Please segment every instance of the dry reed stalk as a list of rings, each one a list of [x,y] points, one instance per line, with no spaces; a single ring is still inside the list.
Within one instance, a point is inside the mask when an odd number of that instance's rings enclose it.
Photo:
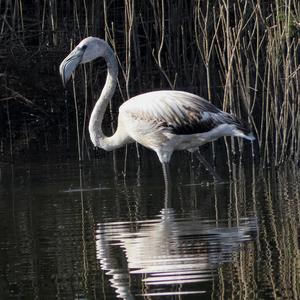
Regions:
[[[82,128],[81,141],[82,156],[84,156],[84,147],[86,144],[86,123],[88,115],[87,116],[88,100],[88,78],[87,69],[85,65],[83,66],[84,78],[84,111]],[[87,147],[86,146],[87,151],[87,155],[89,159],[90,157],[89,152]]]
[[[76,87],[75,83],[74,76],[72,76],[72,81],[73,93],[74,105],[75,111],[76,129],[77,142],[78,160],[81,161],[82,161],[82,154],[80,142],[80,130],[79,119],[78,102],[76,94]]]
[[[134,0],[126,0],[125,3],[125,74],[124,72],[125,80],[125,86],[127,99],[131,98],[130,97],[130,93],[129,89],[131,76],[131,71],[132,61],[131,57],[132,47],[132,39],[134,23],[135,15],[135,11],[134,9],[135,5]],[[125,150],[124,157],[123,176],[125,177],[127,172],[127,163],[128,151],[128,147],[126,144]],[[137,142],[136,144],[136,148],[138,156],[139,158],[139,152]]]
[[[169,76],[164,68],[162,64],[162,52],[165,42],[165,12],[164,1],[155,0],[151,0],[150,2],[152,6],[154,16],[155,24],[154,28],[156,36],[156,52],[155,49],[151,49],[152,56],[158,68],[168,83],[169,87],[174,90],[176,84],[177,74],[176,72],[174,78],[173,83],[171,80]],[[145,31],[145,27],[143,26],[146,37],[148,41],[149,47],[151,45],[151,41],[149,37],[147,32]]]
[[[11,122],[9,106],[9,104],[7,100],[6,106],[6,110],[8,126],[9,134],[9,141],[10,157],[13,162],[13,138]]]
[[[56,0],[49,0],[49,4],[50,18],[51,22],[52,38],[53,45],[56,46],[58,45],[57,27],[57,5]]]

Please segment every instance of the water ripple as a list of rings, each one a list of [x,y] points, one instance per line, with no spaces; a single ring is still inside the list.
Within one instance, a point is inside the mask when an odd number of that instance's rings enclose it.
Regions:
[[[185,216],[179,216],[171,209],[163,209],[156,219],[132,222],[121,222],[101,223],[97,224],[96,237],[97,257],[103,270],[111,277],[111,283],[120,298],[126,299],[133,298],[133,294],[146,296],[181,295],[204,293],[196,283],[212,281],[218,265],[232,260],[234,254],[241,250],[244,242],[251,241],[257,229],[256,220],[252,218],[239,219],[238,226],[229,226],[227,222],[220,220],[218,222],[198,217],[195,211]],[[143,287],[135,287],[134,292],[132,284],[134,278],[142,283]]]

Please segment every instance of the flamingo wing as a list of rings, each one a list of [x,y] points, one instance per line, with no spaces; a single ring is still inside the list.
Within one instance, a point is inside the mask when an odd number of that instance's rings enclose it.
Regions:
[[[130,99],[120,107],[120,113],[124,113],[129,114],[131,118],[138,121],[142,121],[153,124],[158,128],[162,128],[166,129],[171,133],[178,135],[185,135],[208,132],[222,124],[235,124],[239,129],[244,131],[248,129],[246,125],[242,123],[239,119],[227,113],[222,111],[206,100],[196,95],[190,93],[178,91],[158,91],[156,92],[151,92],[139,95]]]

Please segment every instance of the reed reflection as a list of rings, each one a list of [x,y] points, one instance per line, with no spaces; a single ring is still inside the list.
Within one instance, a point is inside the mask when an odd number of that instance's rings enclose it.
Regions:
[[[258,175],[262,182],[262,189],[257,192],[257,208],[260,219],[260,237],[257,243],[258,256],[261,260],[257,273],[258,280],[257,285],[258,295],[262,295],[274,298],[299,299],[300,293],[300,271],[299,267],[300,257],[299,244],[300,230],[300,176],[299,167],[293,164],[285,164],[277,170],[269,169],[263,171]]]

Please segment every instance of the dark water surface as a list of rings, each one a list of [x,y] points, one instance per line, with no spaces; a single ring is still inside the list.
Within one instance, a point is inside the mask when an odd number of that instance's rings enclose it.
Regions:
[[[113,163],[112,156],[79,166],[76,162],[29,163],[10,165],[0,165],[0,250],[0,299],[227,299],[300,299],[300,255],[299,251],[300,187],[300,172],[298,167],[288,164],[276,170],[263,170],[249,163],[231,164],[231,175],[226,163],[215,168],[225,181],[215,184],[211,175],[196,163],[190,165],[188,155],[174,157],[172,161],[172,195],[166,203],[163,180],[159,163],[154,156],[141,166],[129,159],[127,177],[122,177],[123,157]]]

